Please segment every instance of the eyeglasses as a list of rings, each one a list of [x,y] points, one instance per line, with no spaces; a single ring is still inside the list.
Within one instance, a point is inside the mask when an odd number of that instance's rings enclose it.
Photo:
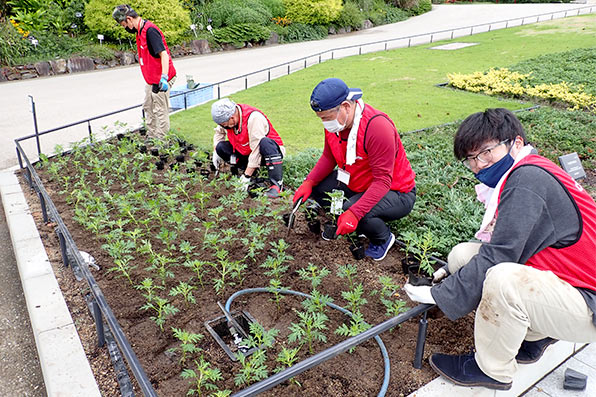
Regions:
[[[462,162],[468,169],[472,169],[472,162],[482,164],[486,164],[492,160],[492,151],[496,148],[504,144],[507,144],[511,139],[507,139],[500,142],[495,145],[485,149],[480,152],[474,156],[469,156],[462,160]]]

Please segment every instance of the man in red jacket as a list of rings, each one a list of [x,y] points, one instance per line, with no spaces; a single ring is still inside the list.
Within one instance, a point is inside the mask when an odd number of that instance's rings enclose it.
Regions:
[[[170,126],[169,117],[169,91],[175,81],[176,73],[164,35],[158,27],[150,21],[144,20],[128,5],[120,5],[115,7],[112,15],[114,19],[130,33],[135,33],[139,62],[143,76],[147,84],[145,88],[145,96],[143,107],[145,114],[145,119],[148,135],[155,138],[163,138],[169,131]]]
[[[402,218],[411,212],[415,201],[415,174],[410,165],[394,123],[386,114],[362,102],[362,90],[349,88],[341,79],[329,78],[320,82],[313,90],[310,101],[311,107],[322,121],[325,131],[325,141],[323,153],[315,166],[295,193],[293,200],[312,198],[325,208],[330,208],[327,193],[335,189],[343,191],[347,199],[343,204],[343,212],[338,219],[337,235],[346,234],[356,231],[367,236],[370,242],[365,254],[375,260],[383,260],[396,239],[385,222]]]

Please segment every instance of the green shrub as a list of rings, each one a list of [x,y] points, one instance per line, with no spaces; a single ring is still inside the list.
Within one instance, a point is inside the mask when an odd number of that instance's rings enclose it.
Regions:
[[[286,8],[284,4],[283,0],[261,0],[261,3],[270,11],[273,18],[277,18],[276,17],[280,18],[285,16],[286,14]]]
[[[183,8],[178,0],[160,0],[159,2],[151,0],[130,0],[128,3],[142,18],[150,20],[156,24],[164,34],[169,45],[178,43],[185,32],[189,29],[190,23],[189,11]],[[106,39],[122,39],[131,38],[131,35],[124,30],[112,17],[112,11],[116,5],[122,4],[122,0],[90,0],[85,9],[85,14],[84,21],[86,25],[93,34],[103,34]]]
[[[245,23],[241,24],[238,24],[214,30],[214,36],[217,41],[221,43],[230,43],[237,47],[243,47],[245,42],[257,42],[268,39],[270,35],[270,29],[262,25],[251,23]]]
[[[204,7],[204,14],[208,17],[212,19],[211,24],[213,28],[219,28],[238,24],[249,23],[266,25],[271,23],[272,13],[263,3],[258,0],[216,0]]]
[[[413,16],[420,15],[425,13],[431,11],[432,7],[431,0],[418,0],[417,3],[410,8],[407,9],[408,13]]]
[[[10,22],[6,21],[7,22],[0,22],[0,65],[4,65],[11,66],[19,63],[20,58],[29,54],[33,49],[33,47],[27,39],[20,34]]]
[[[326,37],[328,33],[328,29],[324,26],[318,25],[310,25],[299,23],[291,23],[287,28],[286,35],[282,37],[284,42],[294,42],[316,40],[322,39]]]
[[[388,7],[387,10],[385,22],[389,24],[399,22],[408,19],[409,15],[406,11],[396,7]]]
[[[339,14],[338,18],[333,23],[339,27],[349,27],[357,29],[361,28],[363,24],[365,17],[363,13],[355,2],[347,0],[345,3]]]
[[[340,12],[342,7],[342,0],[283,0],[287,10],[286,15],[291,21],[310,25],[323,24],[325,25],[338,18]]]
[[[312,169],[322,154],[322,150],[320,149],[311,148],[288,156],[284,160],[284,184],[289,187],[294,189],[300,186],[305,177]]]

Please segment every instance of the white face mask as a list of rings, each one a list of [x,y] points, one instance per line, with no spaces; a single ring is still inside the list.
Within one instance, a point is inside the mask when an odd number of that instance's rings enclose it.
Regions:
[[[328,131],[332,133],[336,133],[336,134],[345,129],[345,122],[343,125],[338,122],[337,117],[336,119],[328,121],[322,121],[324,128]],[[339,117],[339,113],[338,111],[338,115]]]
[[[335,120],[326,121],[322,121],[323,125],[326,130],[332,133],[337,133],[341,131],[345,128],[345,124],[343,125],[338,122],[337,119],[333,119]]]

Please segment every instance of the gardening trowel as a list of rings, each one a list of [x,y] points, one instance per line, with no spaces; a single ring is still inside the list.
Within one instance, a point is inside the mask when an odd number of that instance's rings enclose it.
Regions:
[[[243,338],[239,335],[239,331],[245,339],[248,337],[245,333],[243,329],[232,316],[218,300],[217,302],[218,305],[223,312],[229,323],[227,323],[230,333],[234,339],[234,343],[238,348],[239,351],[243,353],[247,352],[250,348],[243,343]]]
[[[298,199],[294,205],[293,209],[288,220],[288,227],[286,236],[289,236],[290,231],[293,227],[295,219],[295,215],[297,211],[303,200],[301,197],[300,199]]]

